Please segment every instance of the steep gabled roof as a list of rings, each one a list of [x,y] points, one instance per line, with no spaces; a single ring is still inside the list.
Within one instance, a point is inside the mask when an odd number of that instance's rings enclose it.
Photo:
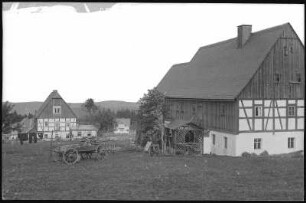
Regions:
[[[20,122],[21,126],[20,133],[28,133],[35,127],[34,124],[34,119],[32,118],[30,119],[27,117],[25,118]]]
[[[52,99],[62,99],[62,100],[69,110],[74,117],[77,118],[76,114],[75,114],[71,108],[59,94],[56,90],[55,90],[50,93],[50,94],[44,102],[40,107],[35,115],[36,118],[38,118],[46,108],[51,101],[52,103]]]
[[[237,48],[237,38],[234,38],[207,46],[201,47],[189,63],[179,64],[173,66],[164,77],[158,85],[157,89],[168,97],[177,98],[219,99],[235,99],[255,73],[277,40],[286,29],[292,29],[291,24],[288,23],[253,33],[242,48]]]

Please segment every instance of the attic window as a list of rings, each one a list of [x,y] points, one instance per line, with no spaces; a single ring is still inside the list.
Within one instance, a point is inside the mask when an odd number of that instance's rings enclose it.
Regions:
[[[284,55],[287,56],[288,56],[289,50],[288,52],[288,47],[286,46],[284,46]]]
[[[301,74],[300,73],[296,73],[296,81],[300,83],[301,81]]]
[[[280,74],[279,73],[275,73],[274,76],[274,83],[280,83]]]
[[[53,114],[61,114],[61,106],[53,106]]]

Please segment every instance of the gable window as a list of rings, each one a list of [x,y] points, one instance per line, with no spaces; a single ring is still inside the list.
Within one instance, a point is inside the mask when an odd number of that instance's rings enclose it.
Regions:
[[[48,134],[44,134],[44,138],[48,138]]]
[[[261,138],[255,138],[254,141],[254,149],[261,149]]]
[[[301,81],[301,74],[300,73],[296,73],[296,81],[300,83]]]
[[[227,139],[228,141],[227,137],[224,137],[224,148],[227,149]]]
[[[275,73],[274,76],[274,83],[280,83],[280,73]]]
[[[53,114],[61,114],[61,106],[53,106]]]
[[[215,145],[215,134],[212,135],[213,140],[211,141],[213,141],[213,145]]]
[[[296,138],[290,137],[288,139],[288,148],[294,148],[294,145],[295,141],[294,143],[295,139]]]
[[[262,117],[262,113],[263,109],[262,111],[262,106],[254,106],[254,110],[255,112],[254,113],[255,117]]]
[[[284,55],[287,56],[288,56],[289,51],[287,46],[284,46]]]
[[[288,105],[288,116],[295,116],[296,114],[296,109],[295,105]]]

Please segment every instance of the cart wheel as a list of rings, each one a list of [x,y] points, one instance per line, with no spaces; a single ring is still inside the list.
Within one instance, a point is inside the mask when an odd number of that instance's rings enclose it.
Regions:
[[[52,158],[54,162],[62,161],[63,157],[63,153],[62,152],[52,151]]]
[[[74,164],[79,160],[79,155],[76,149],[69,149],[64,153],[63,158],[64,162],[69,165],[73,165]]]

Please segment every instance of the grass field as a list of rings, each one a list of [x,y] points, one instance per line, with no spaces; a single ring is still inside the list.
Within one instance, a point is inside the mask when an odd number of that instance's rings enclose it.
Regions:
[[[2,144],[2,199],[9,199],[103,199],[126,200],[304,200],[304,157],[289,158],[269,157],[246,158],[238,157],[207,156],[172,156],[152,157],[121,142],[121,150],[112,155],[107,156],[103,161],[84,160],[72,166],[56,162],[52,162],[49,158],[49,142],[39,142],[41,143],[18,145]]]

